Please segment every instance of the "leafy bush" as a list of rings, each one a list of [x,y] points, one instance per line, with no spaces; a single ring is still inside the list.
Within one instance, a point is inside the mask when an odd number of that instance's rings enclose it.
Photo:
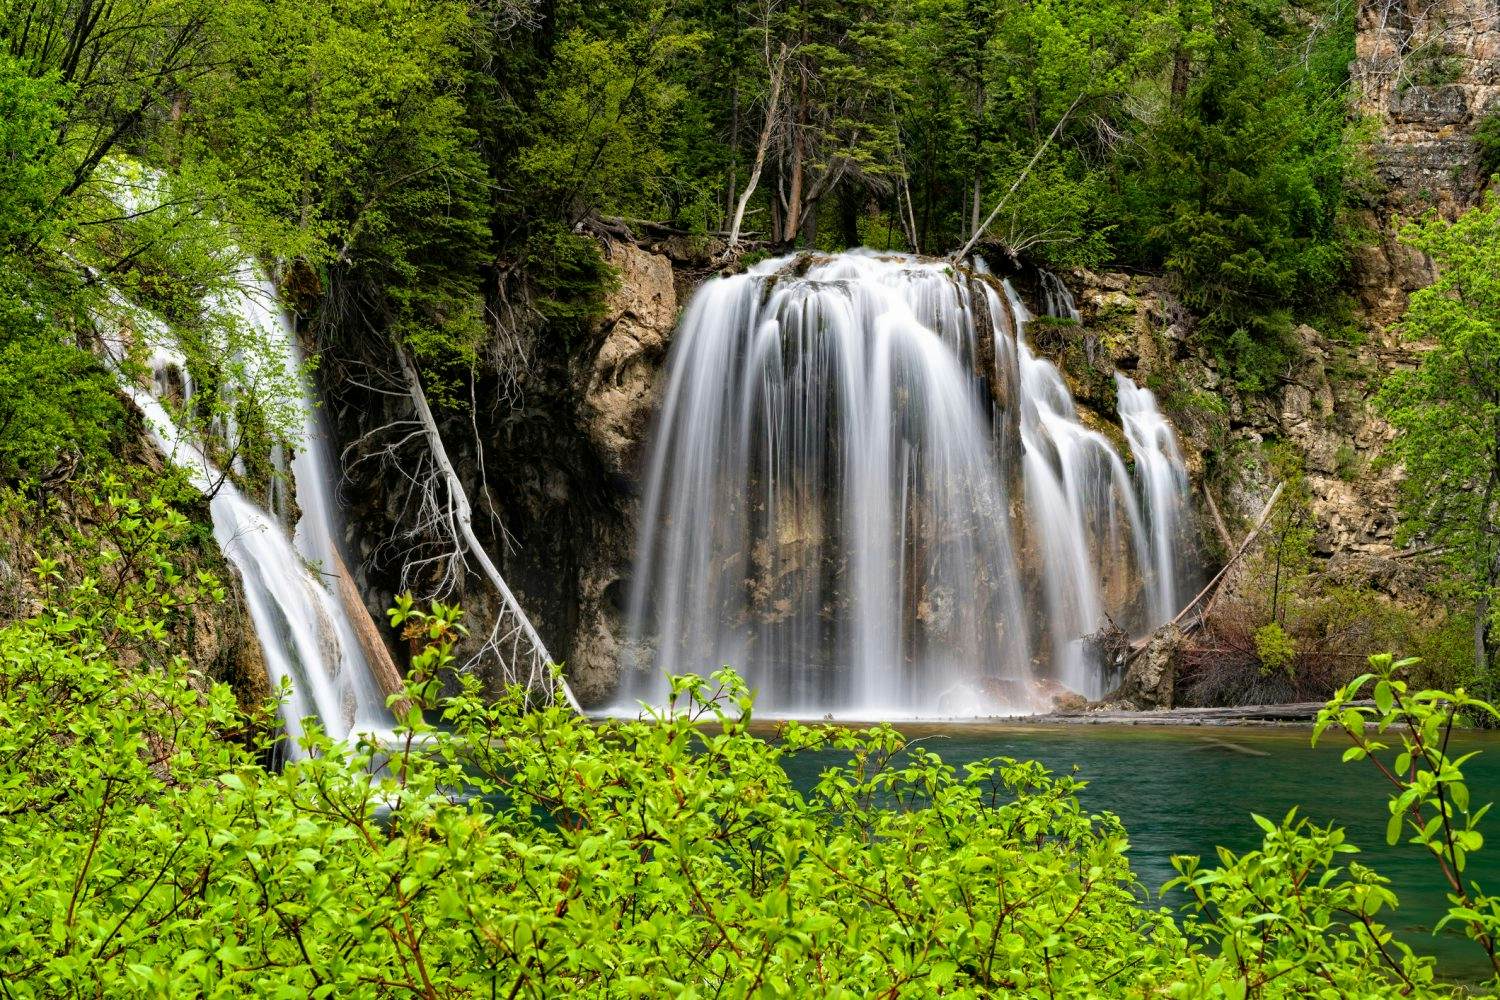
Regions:
[[[1255,631],[1254,636],[1256,650],[1263,673],[1287,671],[1291,668],[1297,652],[1295,641],[1286,632],[1279,623],[1273,621],[1262,626]]]
[[[1496,707],[1469,695],[1462,689],[1412,691],[1402,673],[1417,663],[1413,658],[1399,661],[1387,654],[1370,658],[1371,671],[1356,678],[1338,692],[1318,716],[1313,735],[1314,744],[1328,728],[1342,729],[1354,744],[1344,754],[1344,761],[1371,760],[1396,791],[1388,801],[1387,843],[1394,846],[1405,834],[1409,843],[1419,846],[1431,857],[1448,888],[1449,909],[1434,931],[1454,923],[1483,949],[1496,975],[1492,985],[1500,982],[1500,897],[1491,896],[1465,875],[1468,858],[1485,843],[1478,825],[1493,803],[1474,804],[1461,767],[1475,754],[1450,757],[1450,742],[1456,726],[1462,728],[1473,719],[1500,720]],[[1374,706],[1356,704],[1367,687]],[[1399,736],[1399,748],[1386,742],[1389,733]]]
[[[1351,849],[1338,834],[1291,818],[1267,827],[1263,848],[1207,868],[1183,858],[1181,882],[1195,900],[1182,926],[1147,902],[1126,861],[1127,836],[1115,817],[1082,809],[1079,780],[1004,757],[967,765],[962,775],[886,726],[863,731],[787,723],[769,740],[750,732],[751,697],[733,673],[676,680],[670,713],[645,721],[596,724],[559,709],[531,712],[521,692],[491,704],[466,677],[455,697],[439,698],[462,627],[456,609],[400,604],[391,619],[417,647],[405,695],[413,704],[393,742],[338,746],[312,731],[297,760],[274,772],[229,738],[250,731],[225,688],[205,684],[175,650],[167,622],[216,589],[212,580],[183,580],[170,566],[182,523],[159,505],[115,496],[130,573],[63,584],[58,563],[44,566],[46,609],[0,631],[0,971],[10,996],[704,996],[1388,995],[1399,985],[1434,995],[1432,962],[1415,958],[1374,921],[1395,900],[1377,877],[1358,866],[1331,867]],[[803,795],[782,766],[793,755],[833,749],[848,756]]]
[[[1474,139],[1479,148],[1479,169],[1482,176],[1488,178],[1500,171],[1500,114],[1492,114],[1484,116],[1475,129]]]

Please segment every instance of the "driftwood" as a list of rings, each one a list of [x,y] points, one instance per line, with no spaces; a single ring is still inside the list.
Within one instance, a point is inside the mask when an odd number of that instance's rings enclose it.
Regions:
[[[1217,532],[1227,554],[1234,548],[1232,537],[1213,497],[1212,492],[1206,481],[1202,487],[1203,494]]]
[[[332,548],[332,568],[339,599],[345,609],[365,658],[380,687],[386,695],[402,694],[405,689],[403,679],[367,608],[336,544]],[[403,697],[393,706],[399,717],[410,711],[410,702]]]
[[[1171,621],[1146,636],[1132,642],[1125,659],[1127,664],[1146,650],[1154,636],[1162,630],[1175,627],[1186,635],[1200,628],[1211,612],[1215,601],[1229,572],[1244,556],[1264,528],[1284,488],[1284,483],[1278,485],[1267,502],[1256,523],[1233,554],[1203,589],[1196,594]]]

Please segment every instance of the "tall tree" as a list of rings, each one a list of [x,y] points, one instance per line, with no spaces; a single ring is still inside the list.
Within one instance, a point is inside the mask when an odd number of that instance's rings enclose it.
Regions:
[[[1451,573],[1451,584],[1474,608],[1474,660],[1482,674],[1492,677],[1500,644],[1497,615],[1500,593],[1500,200],[1491,194],[1483,204],[1451,223],[1436,219],[1405,228],[1402,239],[1431,258],[1438,269],[1435,283],[1412,295],[1400,328],[1407,339],[1418,345],[1422,357],[1416,369],[1393,374],[1379,397],[1385,413],[1398,432],[1391,452],[1405,467],[1400,541],[1421,538],[1438,548]]]

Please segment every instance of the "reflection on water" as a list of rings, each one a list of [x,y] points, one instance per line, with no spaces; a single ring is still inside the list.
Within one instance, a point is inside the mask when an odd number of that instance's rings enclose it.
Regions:
[[[1341,764],[1340,756],[1348,741],[1334,734],[1313,750],[1307,728],[1049,726],[994,727],[978,724],[946,727],[903,725],[899,729],[956,767],[983,757],[1004,756],[1039,760],[1057,772],[1076,771],[1089,784],[1081,796],[1086,808],[1118,814],[1130,835],[1130,854],[1136,875],[1154,893],[1175,874],[1169,859],[1176,854],[1196,854],[1212,862],[1217,844],[1240,852],[1258,846],[1261,834],[1249,816],[1253,812],[1278,820],[1294,805],[1316,823],[1336,823],[1348,829],[1350,842],[1362,849],[1357,859],[1390,879],[1403,905],[1385,920],[1419,953],[1437,955],[1443,976],[1479,981],[1489,968],[1479,948],[1451,925],[1436,939],[1430,930],[1446,905],[1442,876],[1431,858],[1416,845],[1385,846],[1387,784],[1368,762]],[[1500,798],[1500,734],[1475,734],[1463,738],[1463,749],[1485,751],[1464,766],[1473,800],[1479,804]],[[1500,842],[1489,823],[1486,849],[1470,859],[1466,877],[1494,891],[1500,887]],[[799,787],[810,788],[823,768],[846,757],[834,751],[789,759],[786,767]]]

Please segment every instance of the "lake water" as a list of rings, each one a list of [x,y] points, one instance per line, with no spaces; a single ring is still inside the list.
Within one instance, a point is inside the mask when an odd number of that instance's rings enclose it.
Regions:
[[[1169,859],[1176,854],[1198,854],[1211,863],[1218,844],[1240,852],[1259,846],[1262,833],[1249,816],[1253,811],[1277,821],[1293,806],[1318,824],[1334,822],[1347,828],[1350,842],[1361,848],[1358,859],[1390,879],[1401,900],[1400,910],[1382,917],[1418,952],[1437,955],[1442,976],[1473,981],[1484,979],[1490,967],[1479,948],[1452,925],[1436,938],[1430,930],[1446,906],[1443,877],[1434,861],[1419,846],[1385,844],[1387,784],[1368,761],[1341,764],[1340,757],[1348,741],[1331,733],[1317,749],[1310,748],[1308,727],[988,726],[981,724],[941,727],[906,724],[897,728],[956,766],[985,757],[1002,756],[1039,760],[1057,772],[1076,771],[1088,784],[1081,797],[1087,808],[1118,814],[1127,829],[1134,872],[1154,893],[1175,874]],[[1475,805],[1500,799],[1500,734],[1465,734],[1463,748],[1485,751],[1464,767]],[[1470,860],[1465,876],[1494,891],[1500,887],[1500,836],[1489,821],[1486,848]],[[786,764],[795,782],[805,789],[814,784],[821,769],[848,755],[822,753],[795,758]]]

